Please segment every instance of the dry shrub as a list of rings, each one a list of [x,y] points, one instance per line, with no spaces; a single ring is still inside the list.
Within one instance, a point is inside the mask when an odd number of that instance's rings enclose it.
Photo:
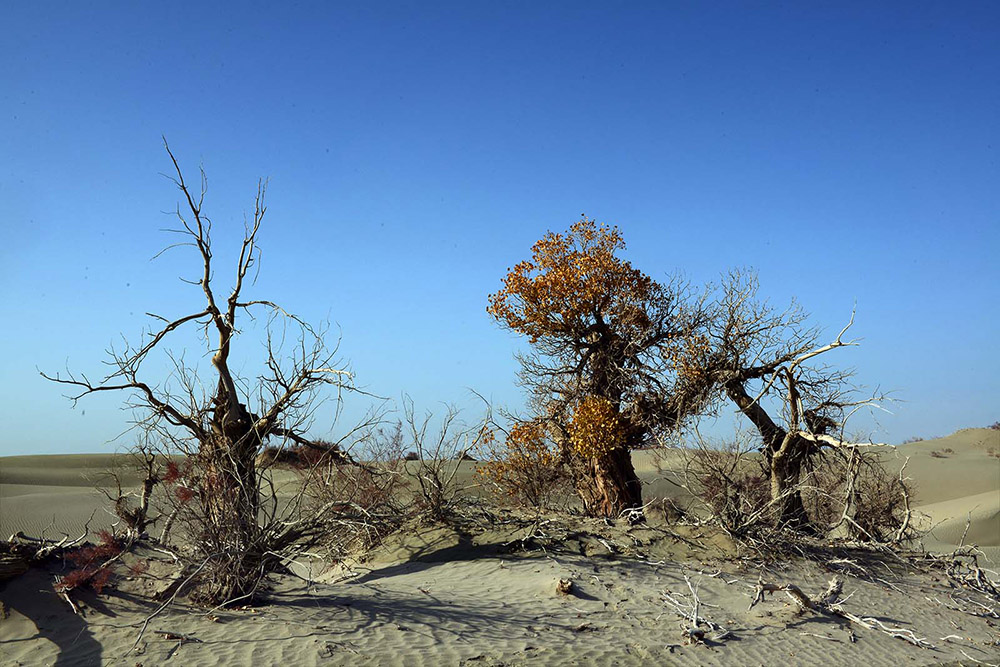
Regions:
[[[56,591],[64,593],[87,587],[100,595],[112,576],[111,566],[121,555],[125,546],[109,531],[103,530],[98,533],[99,542],[74,549],[64,555],[76,568],[60,578],[56,585]]]
[[[330,555],[336,559],[358,550],[364,550],[376,545],[388,534],[399,527],[405,518],[407,487],[404,458],[402,451],[401,430],[398,425],[390,430],[378,429],[363,442],[363,460],[356,463],[344,463],[340,458],[329,458],[321,465],[299,470],[305,477],[312,507],[325,507],[324,518],[326,529],[323,540]]]
[[[917,535],[909,519],[913,490],[905,476],[891,474],[876,453],[848,449],[844,450],[824,450],[813,455],[807,463],[796,490],[801,494],[811,531],[818,536],[829,535],[845,524],[849,537],[866,542],[897,543],[912,539]],[[737,538],[748,538],[758,544],[772,543],[781,537],[774,531],[769,473],[763,456],[748,456],[746,443],[713,448],[703,445],[688,452],[680,485],[692,493],[709,515],[727,532]]]
[[[569,491],[569,478],[558,453],[545,436],[543,427],[536,422],[523,422],[515,425],[503,441],[499,441],[491,430],[484,438],[480,450],[483,461],[477,468],[477,475],[496,496],[516,506],[528,507],[540,510],[547,508],[556,497]]]
[[[740,445],[736,444],[720,449],[700,448],[691,452],[686,464],[686,475],[691,483],[687,486],[702,502],[709,513],[728,533],[738,536],[746,535],[761,524],[767,512],[770,496],[768,476],[760,461],[751,460]]]
[[[812,458],[811,468],[803,480],[803,501],[812,522],[817,526],[833,529],[845,523],[850,537],[866,542],[891,543],[909,540],[917,536],[908,519],[913,495],[912,484],[900,475],[891,475],[877,454],[869,452],[824,451]]]
[[[461,472],[470,451],[479,448],[489,431],[484,425],[490,421],[489,414],[480,421],[470,424],[463,421],[457,408],[453,406],[445,406],[445,412],[438,418],[431,411],[418,418],[412,399],[403,396],[403,419],[396,426],[401,450],[417,454],[413,461],[408,454],[404,471],[412,493],[412,510],[421,519],[432,522],[447,522],[453,519],[460,508],[468,500],[462,495],[473,486]]]
[[[853,512],[853,526],[859,530],[858,538],[879,542],[894,542],[913,538],[915,535],[910,528],[901,532],[901,527],[908,522],[907,517],[912,490],[911,485],[907,482],[889,474],[877,459],[873,462],[867,461],[862,465],[855,483],[855,492]]]
[[[244,487],[225,483],[226,469],[219,469],[219,459],[206,456],[198,451],[168,462],[161,476],[164,492],[161,498],[166,518],[160,538],[161,543],[169,544],[185,566],[178,581],[192,579],[184,586],[192,601],[214,605],[253,601],[269,575],[283,570],[290,561],[322,540],[327,528],[328,508],[312,504],[304,479],[293,485],[277,486],[272,466],[255,467]],[[333,459],[329,453],[310,468],[302,467],[296,471],[307,477]],[[247,505],[259,507],[254,515],[232,509]],[[164,594],[169,595],[180,591],[171,586]],[[251,503],[242,499],[248,495],[254,496]]]

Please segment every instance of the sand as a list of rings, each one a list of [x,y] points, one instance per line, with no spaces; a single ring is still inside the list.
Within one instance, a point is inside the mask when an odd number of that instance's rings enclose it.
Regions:
[[[799,561],[762,572],[732,558],[731,544],[708,528],[676,527],[613,528],[556,517],[542,529],[553,538],[535,540],[518,550],[526,530],[513,523],[475,536],[450,528],[412,526],[364,558],[332,568],[302,562],[295,575],[277,577],[266,606],[212,613],[178,604],[152,620],[135,652],[129,653],[142,620],[154,610],[146,579],[124,577],[102,597],[84,594],[84,615],[74,615],[52,590],[56,565],[0,584],[0,665],[160,665],[286,664],[291,665],[643,665],[928,665],[1000,663],[1000,621],[951,610],[953,590],[946,578],[899,564],[858,562],[881,576],[845,580],[846,610],[910,629],[936,646],[928,649],[797,608],[780,592],[748,611],[758,576],[774,582],[794,582],[812,596],[821,593],[830,577],[829,563]],[[995,561],[1000,552],[1000,457],[1000,431],[966,430],[945,438],[886,449],[887,465],[910,458],[905,470],[917,486],[916,506],[933,530],[923,541],[928,548],[949,551],[962,540],[980,545]],[[0,529],[5,535],[15,531],[76,534],[93,514],[91,529],[113,520],[103,509],[106,501],[85,478],[108,468],[110,456],[9,457],[0,459]],[[665,592],[679,599],[690,593],[684,576],[698,589],[703,615],[731,629],[733,638],[707,645],[683,645],[682,623],[663,598]],[[647,452],[637,452],[637,467],[651,489],[659,488]],[[560,578],[574,581],[570,596],[555,592]],[[165,639],[162,631],[194,640]]]

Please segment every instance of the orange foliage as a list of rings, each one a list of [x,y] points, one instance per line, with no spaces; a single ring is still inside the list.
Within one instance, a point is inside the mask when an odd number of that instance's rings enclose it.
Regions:
[[[512,428],[507,439],[499,446],[492,434],[483,440],[486,459],[477,469],[477,474],[514,502],[535,507],[543,507],[549,497],[555,493],[565,476],[558,453],[551,447],[546,437],[544,428],[539,422],[520,422]]]
[[[579,403],[568,426],[571,444],[575,453],[587,458],[600,458],[612,451],[627,446],[625,422],[612,402],[602,397],[588,395]]]
[[[712,352],[712,345],[707,336],[696,334],[687,337],[669,348],[668,355],[679,380],[694,385],[705,385],[708,381],[707,370],[710,366],[709,359]]]
[[[564,234],[550,232],[532,247],[532,260],[518,263],[505,277],[502,290],[490,295],[487,311],[502,324],[529,337],[532,343],[550,336],[576,336],[589,327],[597,316],[621,326],[645,327],[649,325],[642,304],[654,290],[655,282],[628,262],[615,257],[615,252],[626,247],[618,227],[610,227],[584,218],[577,222]]]

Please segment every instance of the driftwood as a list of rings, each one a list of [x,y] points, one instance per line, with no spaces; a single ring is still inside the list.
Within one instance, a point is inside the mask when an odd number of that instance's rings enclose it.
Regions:
[[[846,611],[842,606],[844,599],[839,599],[843,586],[843,580],[838,575],[829,582],[827,590],[814,601],[798,587],[792,584],[777,584],[758,581],[754,596],[748,608],[751,609],[763,599],[765,593],[774,592],[784,592],[802,609],[829,616],[838,617],[870,630],[875,630],[922,648],[935,648],[926,638],[918,637],[912,630],[888,626],[874,617],[862,617]]]
[[[74,539],[65,534],[61,540],[30,537],[21,532],[13,533],[6,542],[0,541],[0,582],[15,578],[25,573],[33,564],[41,562],[52,556],[58,555],[81,544],[86,538],[89,531],[89,520],[82,534]]]
[[[983,553],[974,545],[964,546],[965,535],[964,533],[959,548],[949,554],[938,554],[926,553],[918,560],[911,561],[916,564],[933,570],[942,571],[956,589],[965,590],[965,594],[954,593],[949,596],[952,604],[946,606],[957,611],[989,619],[1000,619],[1000,581],[995,570],[985,568],[980,565],[979,558]],[[966,526],[966,534],[968,531],[970,521]]]

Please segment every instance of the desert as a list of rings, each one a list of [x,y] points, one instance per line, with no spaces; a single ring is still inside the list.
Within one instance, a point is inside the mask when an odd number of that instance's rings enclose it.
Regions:
[[[1000,3],[733,2],[465,1],[93,3],[5,2],[0,50],[0,415],[0,667],[230,665],[873,667],[1000,667],[1000,224],[1000,39]]]
[[[415,665],[843,665],[992,665],[1000,659],[1000,606],[995,598],[973,614],[952,600],[973,596],[937,569],[921,565],[922,550],[945,555],[963,546],[977,548],[984,571],[995,573],[1000,552],[1000,436],[1000,430],[966,429],[944,438],[890,447],[883,454],[888,468],[908,456],[907,470],[914,482],[914,507],[926,533],[898,557],[848,548],[765,563],[742,557],[735,545],[710,527],[651,519],[648,526],[608,525],[601,521],[555,513],[533,519],[498,516],[463,525],[411,525],[369,552],[333,565],[303,562],[273,582],[261,606],[214,610],[179,602],[152,618],[134,649],[143,622],[158,609],[139,578],[122,582],[103,595],[82,595],[78,615],[53,590],[64,566],[56,560],[2,584],[3,614],[0,626],[4,665],[190,664]],[[77,536],[89,520],[93,532],[117,519],[104,510],[108,499],[91,487],[111,466],[111,455],[55,455],[0,458],[0,532]],[[923,646],[800,607],[783,592],[773,593],[749,610],[758,580],[796,585],[808,595],[819,596],[835,572],[844,577],[845,609],[913,633]],[[689,625],[666,597],[685,605],[695,590],[704,616],[732,633],[727,639],[690,644],[682,635]],[[636,466],[651,497],[667,497],[669,490],[649,452],[638,452]],[[460,476],[473,479],[476,462],[462,462]],[[560,579],[573,582],[567,595],[556,592]]]

